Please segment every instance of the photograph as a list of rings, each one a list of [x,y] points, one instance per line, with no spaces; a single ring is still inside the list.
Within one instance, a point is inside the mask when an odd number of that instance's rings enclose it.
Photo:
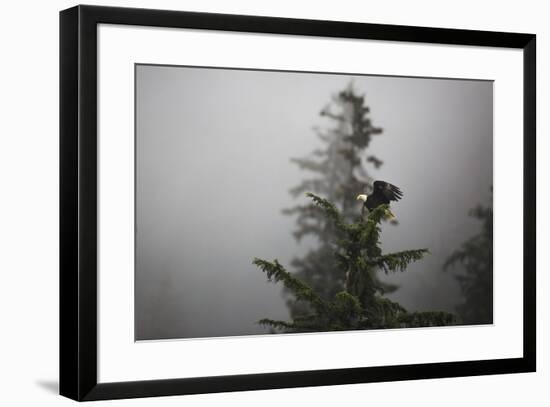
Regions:
[[[372,75],[343,72],[312,72],[135,63],[135,228],[134,313],[135,341],[143,341],[383,329],[440,329],[449,326],[492,325],[493,321],[493,80]]]

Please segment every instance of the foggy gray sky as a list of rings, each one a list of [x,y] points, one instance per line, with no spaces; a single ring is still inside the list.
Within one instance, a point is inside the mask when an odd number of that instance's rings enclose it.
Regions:
[[[476,203],[489,203],[492,178],[492,81],[475,81],[231,70],[137,65],[136,76],[136,339],[243,335],[267,332],[255,322],[261,318],[288,319],[288,311],[279,285],[267,282],[264,274],[251,264],[252,258],[279,259],[290,271],[289,260],[305,252],[312,241],[297,243],[292,236],[294,218],[281,214],[281,209],[306,202],[306,197],[293,199],[287,191],[311,174],[290,163],[290,157],[301,157],[322,146],[311,127],[329,128],[335,124],[319,116],[320,109],[352,80],[357,93],[365,93],[373,124],[384,129],[383,135],[375,136],[367,151],[385,161],[381,169],[367,168],[372,176],[398,185],[404,191],[404,199],[391,207],[401,223],[397,226],[384,225],[382,239],[384,251],[429,248],[432,254],[401,273],[384,278],[401,286],[391,297],[410,310],[453,310],[459,299],[459,289],[451,274],[441,270],[446,257],[481,226],[466,214]]]

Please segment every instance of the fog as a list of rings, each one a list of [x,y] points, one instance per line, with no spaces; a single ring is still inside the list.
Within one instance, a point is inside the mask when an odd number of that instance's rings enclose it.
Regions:
[[[385,162],[379,169],[368,167],[371,176],[399,185],[405,198],[391,206],[399,221],[399,226],[383,225],[382,240],[384,251],[428,248],[432,254],[400,273],[384,278],[401,286],[391,297],[410,310],[452,310],[460,300],[460,290],[451,273],[441,271],[444,260],[466,239],[479,231],[479,223],[467,216],[470,207],[491,202],[493,83],[486,81],[339,75],[138,65],[136,69],[136,225],[135,312],[136,340],[241,335],[267,332],[255,322],[262,318],[288,319],[288,310],[279,285],[268,283],[264,274],[250,263],[254,257],[279,260],[284,266],[316,243],[311,239],[298,243],[293,239],[294,217],[282,215],[281,210],[306,201],[306,196],[293,199],[288,190],[310,175],[289,161],[293,157],[302,157],[323,145],[311,128],[327,128],[335,125],[318,114],[334,95],[352,82],[357,93],[364,93],[374,126],[383,127],[384,133],[374,137],[367,151]]]

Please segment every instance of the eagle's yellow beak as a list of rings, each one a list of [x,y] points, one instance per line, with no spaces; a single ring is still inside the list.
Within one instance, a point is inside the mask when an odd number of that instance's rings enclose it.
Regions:
[[[359,194],[356,199],[357,200],[359,200],[365,202],[367,201],[367,195],[363,194]]]

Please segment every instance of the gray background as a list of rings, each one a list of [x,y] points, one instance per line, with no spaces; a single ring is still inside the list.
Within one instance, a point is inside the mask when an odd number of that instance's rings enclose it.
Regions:
[[[303,254],[315,242],[304,240],[298,245],[293,238],[294,218],[280,214],[282,209],[307,200],[304,196],[294,200],[287,191],[310,175],[289,161],[291,157],[303,157],[322,144],[311,127],[327,128],[335,124],[318,116],[333,94],[345,88],[352,79],[356,90],[365,94],[374,125],[384,127],[384,133],[374,138],[368,151],[385,161],[379,170],[368,168],[374,177],[394,183],[404,190],[405,199],[391,206],[401,224],[383,226],[382,247],[388,251],[428,247],[432,254],[401,273],[385,278],[401,286],[391,297],[410,310],[453,310],[461,296],[451,273],[441,271],[443,260],[467,238],[479,230],[479,223],[467,216],[468,209],[479,203],[489,203],[492,178],[492,82],[456,80],[268,72],[140,65],[136,66],[136,339],[154,339],[241,335],[267,332],[255,322],[261,318],[286,319],[289,315],[279,286],[267,282],[264,274],[251,264],[252,257],[277,258],[286,266],[294,256]]]

